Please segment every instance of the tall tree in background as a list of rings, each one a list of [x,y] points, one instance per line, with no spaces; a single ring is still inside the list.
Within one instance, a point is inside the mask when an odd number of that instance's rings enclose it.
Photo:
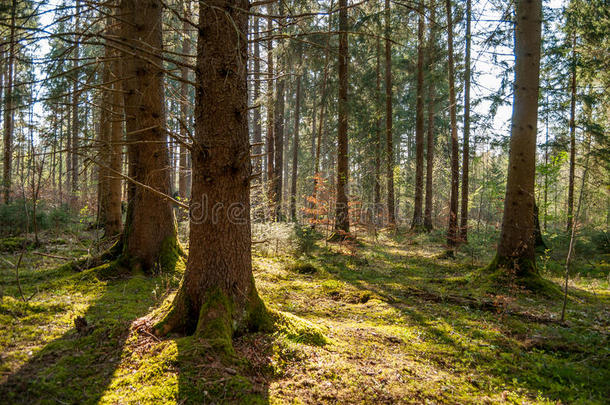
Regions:
[[[464,126],[463,149],[462,174],[461,207],[460,241],[467,242],[468,224],[468,210],[469,188],[469,162],[470,152],[469,148],[470,130],[470,92],[471,70],[470,62],[471,56],[471,0],[466,0],[466,23],[465,52],[464,93]]]
[[[576,155],[576,107],[577,79],[576,40],[576,35],[572,33],[572,40],[571,73],[570,96],[570,119],[569,123],[570,131],[570,154],[569,169],[568,190],[567,213],[567,231],[570,232],[572,228],[573,224],[574,194],[575,163]]]
[[[80,0],[76,0],[75,11],[74,18],[75,16],[74,32],[75,32],[72,64],[73,78],[71,108],[72,106],[72,121],[71,146],[72,150],[71,157],[71,192],[70,205],[73,210],[77,208],[79,189],[79,184],[78,180],[79,176],[79,130],[80,126],[79,119],[79,98],[80,94],[79,85],[79,74],[80,70],[78,67],[80,40],[79,28],[80,22]]]
[[[260,105],[255,105],[253,111],[252,117],[253,123],[253,144],[252,153],[254,157],[253,162],[253,172],[260,183],[262,176],[261,169],[262,171],[262,144],[261,108]],[[258,16],[253,18],[254,30],[254,45],[253,66],[255,78],[253,86],[253,98],[255,104],[260,103],[260,79],[262,76],[260,73],[260,45],[259,20]]]
[[[190,16],[190,0],[182,0],[184,13],[184,19],[182,23],[182,46],[183,60],[184,64],[181,68],[181,74],[182,80],[180,84],[180,133],[182,140],[179,147],[179,161],[178,186],[179,196],[182,201],[189,198],[188,193],[190,186],[187,181],[188,161],[189,150],[183,142],[186,142],[187,137],[188,113],[189,102],[188,93],[188,85],[187,83],[189,75],[188,62],[189,62],[190,46],[189,25],[188,20]]]
[[[336,203],[335,230],[346,233],[349,232],[349,214],[348,199],[346,190],[349,177],[348,156],[348,106],[347,102],[348,86],[348,58],[349,60],[347,29],[348,31],[347,6],[347,0],[339,0],[339,31],[338,68],[339,84],[338,107],[338,136],[337,159],[337,185],[336,190],[337,194]]]
[[[446,9],[448,25],[448,68],[449,90],[451,143],[451,184],[449,214],[449,220],[447,238],[447,243],[451,253],[458,242],[458,204],[459,182],[459,147],[457,131],[456,104],[454,68],[453,39],[453,32],[452,9],[451,0],[446,0]]]
[[[526,277],[536,273],[535,254],[534,191],[536,156],[536,142],[539,86],[542,4],[542,0],[518,0],[516,4],[515,53],[515,71],[514,94],[507,185],[501,234],[496,256],[490,267],[503,267],[515,272],[517,277]]]
[[[424,153],[424,102],[423,98],[424,76],[424,71],[423,67],[424,59],[424,32],[425,28],[424,19],[424,7],[422,1],[419,6],[418,15],[417,71],[416,102],[416,167],[415,184],[414,211],[411,229],[420,232],[423,228],[423,193]]]
[[[427,84],[428,88],[428,119],[427,134],[426,157],[426,171],[424,228],[429,231],[433,228],[432,218],[433,202],[433,181],[434,145],[435,97],[435,78],[430,77]],[[436,4],[435,0],[431,0],[429,8],[430,8],[429,38],[428,45],[428,66],[431,76],[435,70],[436,57]]]
[[[122,59],[123,87],[129,163],[129,175],[136,183],[130,182],[128,194],[128,209],[123,240],[124,244],[124,252],[134,265],[140,265],[146,270],[152,269],[155,265],[168,266],[164,259],[170,254],[165,250],[174,250],[177,244],[174,214],[168,198],[170,194],[170,169],[165,117],[165,108],[162,63],[162,0],[121,0],[120,13],[122,20],[123,55]]]
[[[271,205],[275,199],[274,195],[275,189],[274,185],[275,175],[275,167],[274,162],[275,156],[274,147],[274,77],[273,46],[273,21],[272,17],[273,13],[273,3],[267,4],[267,34],[268,38],[267,43],[267,98],[266,102],[267,106],[266,129],[266,159],[267,191],[267,197]],[[271,207],[273,213],[275,208]]]
[[[178,332],[196,335],[231,351],[231,338],[234,332],[242,331],[258,326],[264,307],[255,289],[251,259],[250,196],[250,177],[251,171],[247,119],[247,90],[246,79],[248,2],[244,0],[212,0],[201,4],[199,15],[199,39],[197,47],[197,82],[201,86],[196,93],[195,132],[193,162],[193,200],[209,207],[221,207],[214,218],[209,215],[191,216],[189,259],[181,286],[174,299],[170,312],[157,328],[158,333]]]
[[[377,115],[375,119],[375,152],[374,171],[375,175],[374,184],[374,199],[375,215],[380,207],[381,201],[381,158],[382,136],[382,119],[383,113],[382,104],[381,81],[381,45],[380,37],[377,35],[376,42],[376,79],[375,98],[376,102],[375,107],[375,111]]]
[[[105,237],[111,237],[118,235],[121,231],[122,220],[121,215],[121,174],[122,152],[122,126],[123,116],[120,111],[122,106],[121,97],[120,75],[118,69],[117,53],[107,39],[105,47],[103,74],[102,105],[100,112],[99,138],[100,142],[100,163],[98,171],[98,203],[99,207],[98,222],[104,229]],[[111,26],[115,23],[110,15],[107,19],[106,35],[110,36],[114,34]]]
[[[276,72],[277,70],[276,97],[274,114],[274,146],[275,156],[274,158],[275,176],[273,180],[274,196],[273,205],[274,203],[274,217],[277,221],[281,220],[282,214],[282,197],[283,175],[283,168],[284,162],[283,158],[284,146],[284,124],[285,102],[285,80],[284,75],[279,69],[285,69],[283,42],[281,38],[283,31],[282,25],[284,24],[283,16],[284,12],[284,0],[279,0],[280,34],[276,44]]]
[[[297,67],[298,70],[295,78],[296,82],[294,116],[293,152],[292,161],[291,189],[290,202],[290,217],[293,222],[296,222],[297,218],[296,211],[297,189],[298,165],[299,134],[300,126],[301,93],[302,70],[302,47],[299,42],[297,50],[299,61]]]
[[[11,5],[10,14],[10,27],[8,57],[8,65],[6,69],[7,73],[4,98],[5,99],[4,114],[4,145],[3,176],[3,195],[4,203],[7,204],[10,202],[10,198],[12,171],[13,141],[14,119],[14,102],[13,90],[16,38],[16,16],[17,0],[13,0]]]
[[[390,226],[394,226],[396,221],[395,219],[394,196],[394,176],[393,171],[394,167],[393,148],[392,117],[392,76],[391,65],[392,59],[391,52],[390,31],[390,20],[391,16],[390,9],[390,0],[385,0],[385,85],[386,107],[386,161],[387,201],[388,219]]]

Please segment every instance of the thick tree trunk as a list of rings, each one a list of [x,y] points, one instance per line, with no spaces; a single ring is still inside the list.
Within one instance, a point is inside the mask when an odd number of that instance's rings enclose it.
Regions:
[[[162,196],[170,196],[170,170],[165,117],[163,74],[159,68],[162,64],[160,55],[162,51],[162,5],[160,0],[121,0],[120,12],[123,19],[121,36],[126,50],[122,58],[123,85],[129,162],[129,173],[131,178],[157,191],[155,192],[139,185],[130,183],[128,195],[129,202],[123,242],[125,255],[136,266],[140,265],[147,271],[159,265],[162,269],[171,265],[168,261],[168,251],[176,251],[176,229],[173,211],[168,199]]]
[[[395,226],[395,212],[394,189],[394,176],[393,172],[394,168],[393,149],[392,118],[392,88],[391,57],[390,26],[390,0],[385,0],[385,84],[386,106],[386,170],[387,192],[387,199],[388,221],[390,226]]]
[[[425,229],[429,231],[433,228],[432,216],[433,206],[433,176],[434,154],[435,148],[434,144],[435,110],[435,79],[431,77],[428,81],[428,121],[427,134],[426,157],[426,174],[424,222]],[[435,0],[431,0],[430,7],[430,15],[428,53],[428,68],[433,74],[436,61],[436,4]]]
[[[11,8],[11,22],[9,42],[7,75],[5,91],[4,120],[4,145],[3,176],[3,195],[4,203],[7,204],[10,202],[10,197],[12,173],[13,140],[14,118],[13,87],[14,71],[15,49],[16,14],[17,0],[13,0]]]
[[[295,100],[294,125],[292,167],[291,184],[290,211],[291,220],[296,223],[297,217],[296,203],[297,189],[298,165],[299,133],[300,125],[301,92],[301,73],[300,71],[302,67],[302,50],[300,45],[297,50],[299,59],[298,67],[299,71],[298,71],[295,79],[296,81]]]
[[[181,67],[181,76],[183,80],[180,84],[180,93],[181,97],[180,104],[180,115],[181,119],[180,130],[181,137],[183,141],[187,139],[187,128],[185,127],[188,123],[188,109],[189,105],[188,92],[188,86],[187,82],[189,75],[189,70],[186,65]],[[181,200],[184,201],[190,197],[187,192],[188,188],[187,181],[187,165],[189,150],[182,142],[179,147],[178,191]],[[182,40],[182,45],[183,61],[188,64],[189,58],[185,55],[190,55],[190,31],[187,19],[190,18],[190,0],[183,0],[184,13],[185,19],[182,25],[182,32],[184,36]]]
[[[463,150],[462,173],[461,208],[460,239],[461,242],[467,242],[468,226],[468,210],[469,188],[469,158],[470,153],[469,149],[470,129],[470,91],[471,69],[470,63],[471,47],[471,0],[467,0],[466,9],[466,36],[465,59],[464,96],[464,127]]]
[[[247,122],[246,49],[247,15],[248,3],[244,0],[213,0],[201,4],[199,26],[200,35],[197,47],[197,81],[201,86],[196,95],[195,132],[193,162],[193,204],[200,204],[202,210],[191,216],[189,259],[184,277],[169,314],[156,328],[162,334],[173,332],[192,333],[230,351],[233,332],[246,330],[258,326],[265,309],[256,291],[252,272],[249,187],[251,170]]]
[[[568,191],[567,214],[567,231],[570,232],[573,224],[574,192],[575,164],[576,146],[576,121],[576,95],[577,89],[576,66],[576,36],[573,35],[572,49],[571,74],[571,91],[570,114],[570,153],[569,172]]]
[[[423,2],[420,1],[418,23],[418,41],[417,64],[417,83],[416,90],[417,94],[416,107],[416,167],[415,184],[414,211],[411,229],[415,231],[419,231],[423,230],[424,221],[423,214],[423,189],[424,183],[423,179],[424,167],[424,102],[423,98],[424,76],[423,66],[424,52],[424,32],[425,28],[424,19],[424,11]]]
[[[534,192],[535,174],[537,117],[538,107],[541,30],[541,0],[518,0],[516,6],[516,51],[514,95],[507,183],[502,229],[496,257],[490,267],[503,267],[514,271],[517,276],[528,276],[536,272],[535,255]]]
[[[453,34],[452,7],[451,0],[446,0],[446,7],[448,26],[448,65],[449,87],[450,118],[451,132],[451,187],[450,196],[449,219],[447,238],[447,243],[451,253],[453,248],[458,242],[458,204],[459,182],[459,159],[458,161],[459,148],[457,132],[456,103],[454,76]]]
[[[338,116],[338,138],[337,161],[337,195],[336,204],[335,231],[345,233],[349,233],[349,216],[347,190],[346,190],[349,178],[348,167],[348,107],[347,103],[348,91],[348,43],[347,32],[348,28],[347,13],[347,0],[340,0],[339,3],[339,59],[338,63],[339,83]]]

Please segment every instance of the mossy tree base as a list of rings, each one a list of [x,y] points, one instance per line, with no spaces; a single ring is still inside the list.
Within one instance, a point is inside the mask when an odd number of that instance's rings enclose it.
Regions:
[[[489,275],[494,283],[503,285],[514,284],[529,291],[542,294],[551,298],[561,293],[558,287],[553,283],[543,278],[538,271],[535,260],[527,258],[507,258],[496,255],[492,261],[485,269],[485,273]]]

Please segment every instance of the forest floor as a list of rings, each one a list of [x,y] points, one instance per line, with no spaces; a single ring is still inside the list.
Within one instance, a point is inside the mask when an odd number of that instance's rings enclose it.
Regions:
[[[323,239],[301,241],[298,256],[288,248],[294,236],[257,246],[254,252],[255,277],[259,292],[268,306],[287,314],[289,320],[323,333],[324,339],[311,339],[312,334],[285,331],[272,334],[251,333],[234,339],[235,356],[220,355],[192,337],[156,338],[147,331],[147,315],[171,296],[181,275],[101,277],[99,269],[75,271],[58,257],[78,257],[91,250],[92,232],[81,231],[59,236],[43,235],[43,245],[24,253],[18,278],[13,267],[19,260],[18,240],[0,240],[0,282],[3,290],[0,311],[0,402],[38,404],[104,403],[312,403],[604,403],[610,396],[610,300],[608,255],[587,259],[598,271],[584,273],[571,280],[566,323],[559,323],[561,274],[543,273],[552,286],[540,294],[533,294],[511,285],[499,290],[481,269],[484,260],[462,251],[455,260],[444,258],[440,237],[381,234],[375,243],[367,236],[354,245],[326,244]],[[89,326],[75,328],[75,317],[84,316]],[[545,258],[544,269],[554,259]]]

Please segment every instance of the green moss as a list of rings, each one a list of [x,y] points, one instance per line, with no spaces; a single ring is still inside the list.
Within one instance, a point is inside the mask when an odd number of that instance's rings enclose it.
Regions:
[[[301,261],[296,261],[288,266],[287,268],[289,271],[301,274],[315,274],[318,270],[315,266],[310,263]]]
[[[158,258],[159,270],[162,273],[184,273],[186,254],[177,237],[175,236],[166,238],[162,243]]]
[[[324,345],[329,342],[325,336],[323,328],[311,322],[292,314],[282,311],[269,309],[269,315],[273,322],[274,328],[276,332],[295,342],[311,345],[320,346]]]
[[[234,322],[233,315],[234,306],[232,301],[219,287],[206,294],[201,307],[195,336],[207,341],[216,349],[218,349],[228,354],[234,354],[232,343],[233,332],[235,328],[233,322]]]
[[[30,248],[33,245],[32,242],[23,237],[9,237],[5,238],[0,238],[0,252],[7,252],[11,253],[15,252],[20,251],[25,248],[26,249]]]

